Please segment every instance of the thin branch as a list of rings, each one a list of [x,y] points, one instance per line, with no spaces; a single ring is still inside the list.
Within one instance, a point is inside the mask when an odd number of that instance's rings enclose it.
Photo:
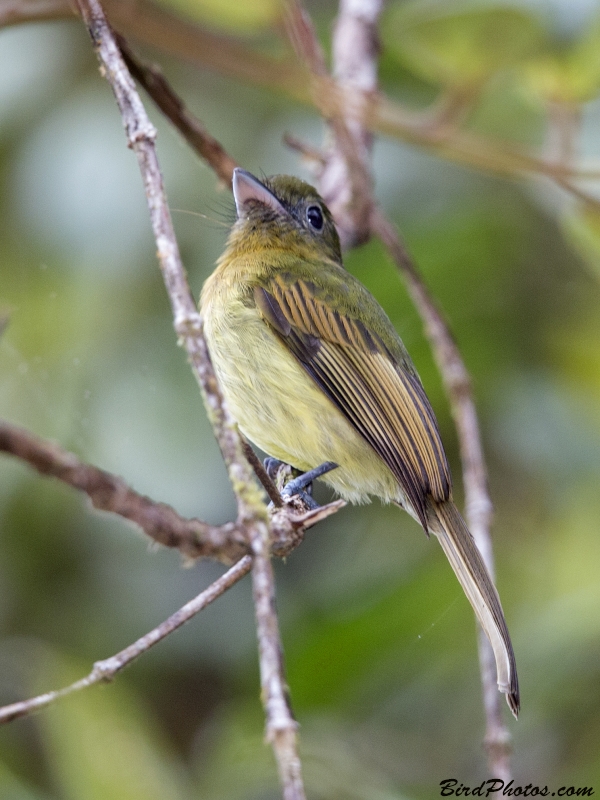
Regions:
[[[289,58],[279,59],[258,53],[230,37],[220,36],[182,19],[147,0],[106,0],[105,4],[112,24],[123,34],[202,68],[207,68],[232,78],[281,92],[298,102],[316,106],[327,116],[335,116],[336,109],[357,105],[364,108],[363,123],[368,129],[412,144],[451,161],[510,178],[518,178],[529,175],[544,176],[554,181],[559,177],[578,180],[600,180],[600,168],[598,163],[571,165],[553,163],[509,143],[481,137],[474,133],[456,128],[431,125],[431,114],[427,111],[412,111],[378,93],[365,105],[364,97],[353,90],[337,90],[330,80],[324,80],[311,97],[310,78],[303,67]],[[48,9],[53,7],[52,18],[72,18],[70,3],[63,0],[0,0],[0,26],[50,18]],[[571,184],[563,187],[571,192]]]
[[[73,11],[68,0],[1,0],[0,5],[0,27],[8,26],[33,21],[41,21],[64,18],[72,15]]]
[[[252,448],[246,440],[242,438],[242,444],[245,456],[252,467],[255,474],[261,483],[268,495],[271,501],[276,508],[283,508],[284,502],[278,488],[267,472]]]
[[[145,186],[159,261],[173,310],[175,328],[185,349],[203,394],[209,417],[227,466],[237,500],[239,521],[245,527],[254,556],[253,579],[263,703],[265,707],[267,736],[273,747],[279,770],[285,800],[303,800],[304,794],[297,751],[296,725],[287,702],[280,635],[274,604],[274,583],[270,560],[270,535],[267,512],[260,491],[254,482],[252,470],[245,457],[240,436],[224,402],[216,380],[203,334],[202,323],[191,296],[177,246],[154,144],[156,133],[147,116],[98,0],[76,0],[90,34],[104,74],[110,83],[120,109],[129,144],[137,155]]]
[[[177,549],[188,558],[212,558],[229,566],[250,551],[246,530],[239,521],[213,526],[200,520],[181,517],[171,506],[153,500],[136,492],[119,477],[79,460],[76,456],[55,443],[40,438],[20,427],[0,420],[0,451],[18,458],[43,475],[53,477],[87,494],[95,509],[116,514],[134,523],[154,541],[167,547]],[[335,501],[317,509],[308,509],[300,497],[293,497],[283,502],[277,488],[273,487],[279,502],[269,510],[272,532],[271,551],[274,556],[286,557],[301,543],[307,530],[343,507],[343,501]],[[257,459],[257,467],[264,471]],[[266,481],[272,483],[267,474]]]
[[[51,476],[87,494],[96,509],[116,514],[138,525],[151,539],[164,546],[177,549],[188,558],[208,557],[230,564],[238,560],[249,551],[244,532],[237,523],[230,523],[220,526],[212,526],[197,519],[184,519],[169,505],[156,502],[132,489],[119,477],[79,460],[76,456],[57,445],[35,436],[24,429],[0,420],[0,451],[10,454],[24,461],[43,475]]]
[[[18,718],[24,717],[51,704],[57,700],[80,690],[99,683],[112,681],[119,672],[152,647],[191,619],[235,584],[252,569],[252,558],[247,554],[206,589],[172,615],[158,626],[112,657],[94,663],[92,671],[85,677],[62,689],[48,692],[32,698],[5,706],[0,709],[0,724],[6,723]]]
[[[250,551],[244,527],[238,522],[214,526],[200,520],[181,517],[171,506],[153,500],[136,492],[119,477],[84,462],[55,443],[40,438],[20,427],[0,420],[0,451],[18,458],[44,475],[53,477],[87,494],[95,509],[116,514],[136,524],[154,541],[164,546],[178,549],[188,558],[212,558],[229,565]],[[267,475],[266,479],[273,487],[278,502],[270,513],[272,530],[272,554],[284,558],[302,541],[305,531],[344,506],[339,500],[314,510],[308,509],[300,498],[294,497],[284,503],[277,489]],[[257,468],[265,471],[258,461]]]
[[[276,756],[284,800],[304,800],[305,796],[297,747],[297,726],[292,713],[286,682],[282,679],[285,675],[282,647],[275,604],[273,571],[269,555],[269,538],[267,526],[253,526],[250,534],[254,563],[252,571],[253,593],[257,630],[261,684],[261,695],[266,714],[266,739],[272,746]]]
[[[374,204],[371,179],[371,142],[366,120],[368,115],[354,109],[344,112],[345,131],[343,136],[337,136],[340,127],[332,127],[335,138],[331,152],[338,180],[338,209],[342,207],[346,242],[361,241],[365,235],[365,219],[360,220],[360,230],[351,229],[356,220],[351,209],[360,207],[366,215],[367,235],[379,236],[405,278],[413,301],[423,321],[450,403],[460,444],[467,522],[492,576],[494,572],[490,530],[492,506],[487,487],[487,476],[477,416],[467,370],[446,323],[395,229]],[[378,0],[341,0],[334,35],[334,75],[339,87],[363,94],[367,103],[377,90],[377,68],[378,44],[376,27],[381,4]],[[493,651],[486,637],[479,633],[478,640],[486,722],[485,740],[491,774],[510,776],[510,738],[503,721],[500,697],[497,693]],[[294,3],[291,12],[291,38],[296,48],[319,79],[323,79],[323,66],[319,46],[307,14]],[[332,162],[328,161],[324,170],[317,174],[320,183]],[[360,169],[356,165],[357,159],[361,161]],[[358,198],[357,190],[364,194]]]
[[[437,306],[393,225],[377,210],[373,216],[373,233],[381,239],[404,278],[415,306],[422,319],[449,401],[458,436],[461,457],[465,498],[465,514],[468,525],[492,577],[494,576],[494,565],[490,531],[493,509],[487,486],[487,475],[476,408],[473,399],[470,378],[464,362],[442,314]],[[490,774],[510,781],[510,735],[503,719],[503,707],[496,683],[496,670],[493,650],[486,636],[478,627],[478,647],[486,724],[485,745],[487,750]]]
[[[291,42],[298,55],[308,65],[312,75],[312,98],[328,122],[332,134],[330,145],[323,153],[322,161],[316,173],[319,190],[335,219],[343,249],[347,249],[369,239],[369,224],[373,203],[373,184],[369,165],[372,142],[372,134],[365,126],[363,121],[371,105],[371,95],[376,89],[376,54],[378,50],[376,23],[381,7],[381,0],[371,0],[361,3],[342,0],[333,35],[335,81],[328,74],[324,54],[315,34],[311,19],[298,1],[289,3],[286,16],[286,28]],[[354,103],[338,102],[351,96]]]
[[[237,164],[216,139],[212,137],[201,122],[187,110],[182,100],[174,91],[163,75],[159,67],[144,63],[135,56],[123,36],[117,35],[117,41],[126,64],[132,76],[139,82],[161,110],[184,136],[189,145],[210,165],[220,180],[231,189],[233,171]]]

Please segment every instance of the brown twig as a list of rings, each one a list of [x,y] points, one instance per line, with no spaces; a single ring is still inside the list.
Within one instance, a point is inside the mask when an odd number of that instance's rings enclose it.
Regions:
[[[490,530],[492,506],[487,487],[487,476],[477,417],[468,372],[444,319],[392,224],[374,204],[371,182],[371,141],[365,115],[354,112],[345,114],[343,136],[337,136],[340,126],[333,126],[334,142],[325,169],[317,173],[320,187],[331,163],[338,181],[336,210],[342,209],[346,242],[359,241],[372,234],[380,237],[406,280],[413,301],[423,321],[450,403],[459,439],[463,473],[467,522],[492,576],[494,572]],[[377,21],[381,6],[380,0],[341,0],[334,35],[334,78],[341,88],[364,94],[366,104],[377,89]],[[510,776],[510,738],[503,721],[500,696],[497,691],[494,658],[491,646],[486,637],[479,633],[478,640],[486,722],[485,740],[491,774]],[[314,31],[306,13],[294,1],[290,16],[290,31],[293,44],[319,79],[323,79],[323,63],[318,42],[312,41]],[[351,211],[358,207],[366,217],[360,220],[361,227],[355,231],[356,218]],[[332,192],[332,184],[328,183],[324,189]]]
[[[283,500],[278,488],[267,472],[252,448],[246,439],[242,438],[242,445],[244,453],[254,472],[260,482],[267,493],[271,501],[276,508],[282,508],[284,504]]]
[[[458,436],[462,465],[466,521],[492,577],[494,576],[494,565],[490,531],[493,509],[487,486],[487,475],[476,409],[473,399],[470,378],[460,352],[453,339],[445,319],[437,306],[393,225],[378,209],[373,216],[373,233],[381,239],[404,278],[415,306],[423,322],[449,401]],[[493,651],[487,637],[478,628],[478,647],[486,724],[485,743],[488,754],[490,773],[506,781],[510,780],[510,735],[503,720],[501,696],[497,690],[495,661]]]
[[[267,737],[273,747],[279,770],[285,800],[302,800],[304,794],[297,751],[296,725],[286,700],[284,671],[278,621],[274,605],[274,583],[270,560],[270,534],[267,511],[247,460],[237,428],[223,400],[214,373],[203,334],[202,323],[192,298],[177,246],[154,144],[156,133],[147,116],[98,0],[76,0],[92,40],[104,73],[114,92],[127,134],[128,143],[136,153],[144,182],[159,261],[173,310],[174,325],[201,388],[210,420],[229,472],[237,501],[239,522],[244,526],[254,556],[253,583],[258,639],[263,703],[265,708]]]
[[[31,21],[40,21],[63,18],[68,16],[72,16],[73,12],[68,0],[0,0],[0,27],[8,26]]]
[[[156,104],[182,134],[190,145],[212,168],[220,180],[231,189],[233,171],[237,164],[216,139],[212,137],[201,122],[187,110],[182,100],[174,91],[157,66],[142,62],[133,53],[126,40],[122,36],[116,35],[117,41],[126,64],[131,74],[144,88]]]
[[[520,178],[525,175],[542,176],[554,181],[560,177],[573,180],[598,180],[600,176],[598,163],[571,165],[551,162],[504,141],[496,141],[456,127],[440,129],[431,123],[431,113],[408,109],[378,93],[366,107],[360,93],[336,90],[330,81],[326,82],[319,96],[311,97],[309,76],[301,66],[289,59],[279,59],[258,53],[229,37],[220,36],[182,19],[147,0],[104,0],[110,20],[121,33],[202,68],[208,68],[226,76],[281,92],[301,103],[315,105],[321,109],[328,102],[331,107],[324,116],[332,115],[336,109],[358,103],[366,109],[363,124],[371,130],[405,141],[451,161],[510,178]],[[0,26],[50,18],[48,9],[53,7],[52,18],[67,18],[73,16],[69,0],[0,0]],[[571,192],[573,184],[568,182],[562,186]]]
[[[49,705],[61,698],[92,685],[113,680],[119,672],[152,647],[192,618],[220,596],[249,572],[252,567],[252,558],[247,554],[206,589],[172,615],[158,626],[112,657],[94,663],[92,671],[85,677],[62,689],[45,693],[24,701],[17,702],[0,708],[0,725],[28,715]]]
[[[136,492],[119,477],[84,462],[55,443],[40,438],[20,427],[0,420],[0,451],[18,458],[43,475],[56,478],[66,484],[87,494],[94,508],[119,515],[135,524],[154,541],[164,546],[177,549],[188,558],[212,558],[229,566],[250,551],[245,528],[239,521],[213,526],[200,520],[181,517],[171,506],[153,500]],[[301,542],[307,529],[341,508],[343,504],[338,501],[314,510],[307,509],[298,497],[284,504],[276,487],[273,487],[279,501],[270,512],[272,533],[271,550],[273,555],[284,557],[290,554]],[[266,480],[272,484],[267,474]]]
[[[341,0],[340,9],[333,33],[334,81],[328,75],[324,54],[316,37],[310,17],[298,2],[289,2],[285,28],[298,55],[308,66],[313,77],[312,90],[313,99],[328,122],[331,130],[331,142],[323,152],[321,165],[316,171],[319,190],[335,219],[343,249],[347,249],[368,240],[370,219],[373,203],[373,184],[369,165],[373,134],[365,127],[364,118],[368,115],[371,104],[371,94],[376,88],[376,53],[378,49],[376,33],[376,21],[381,8],[381,0],[366,0],[361,4]],[[353,103],[335,102],[344,97],[353,97]]]
[[[197,519],[184,519],[169,505],[156,502],[136,492],[119,477],[79,460],[75,455],[52,443],[35,436],[24,429],[0,420],[0,451],[14,456],[27,463],[41,474],[53,477],[87,494],[96,509],[116,514],[138,525],[150,538],[164,546],[180,550],[187,558],[213,557],[227,564],[233,563],[249,552],[243,531],[237,523],[230,523],[220,526],[212,526]]]

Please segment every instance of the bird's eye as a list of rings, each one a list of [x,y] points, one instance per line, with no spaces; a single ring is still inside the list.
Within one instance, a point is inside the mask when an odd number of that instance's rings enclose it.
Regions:
[[[312,205],[307,208],[306,213],[306,217],[309,224],[313,229],[317,231],[321,231],[323,227],[324,221],[322,212],[321,208],[317,205]]]

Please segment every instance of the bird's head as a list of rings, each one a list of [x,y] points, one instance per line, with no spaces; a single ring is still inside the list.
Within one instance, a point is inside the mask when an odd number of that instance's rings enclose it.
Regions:
[[[285,175],[275,175],[261,181],[245,170],[236,167],[233,178],[233,190],[238,218],[233,232],[236,239],[255,243],[257,246],[299,249],[325,256],[341,264],[342,258],[339,238],[332,216],[323,200],[314,188],[298,178]]]

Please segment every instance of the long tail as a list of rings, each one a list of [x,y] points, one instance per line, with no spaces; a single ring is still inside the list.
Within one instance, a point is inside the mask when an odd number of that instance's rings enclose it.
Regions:
[[[496,662],[498,686],[499,690],[506,694],[508,704],[516,718],[520,708],[519,688],[515,657],[498,594],[473,538],[459,512],[451,501],[437,503],[431,502],[430,528],[436,535],[478,619],[492,646]]]

